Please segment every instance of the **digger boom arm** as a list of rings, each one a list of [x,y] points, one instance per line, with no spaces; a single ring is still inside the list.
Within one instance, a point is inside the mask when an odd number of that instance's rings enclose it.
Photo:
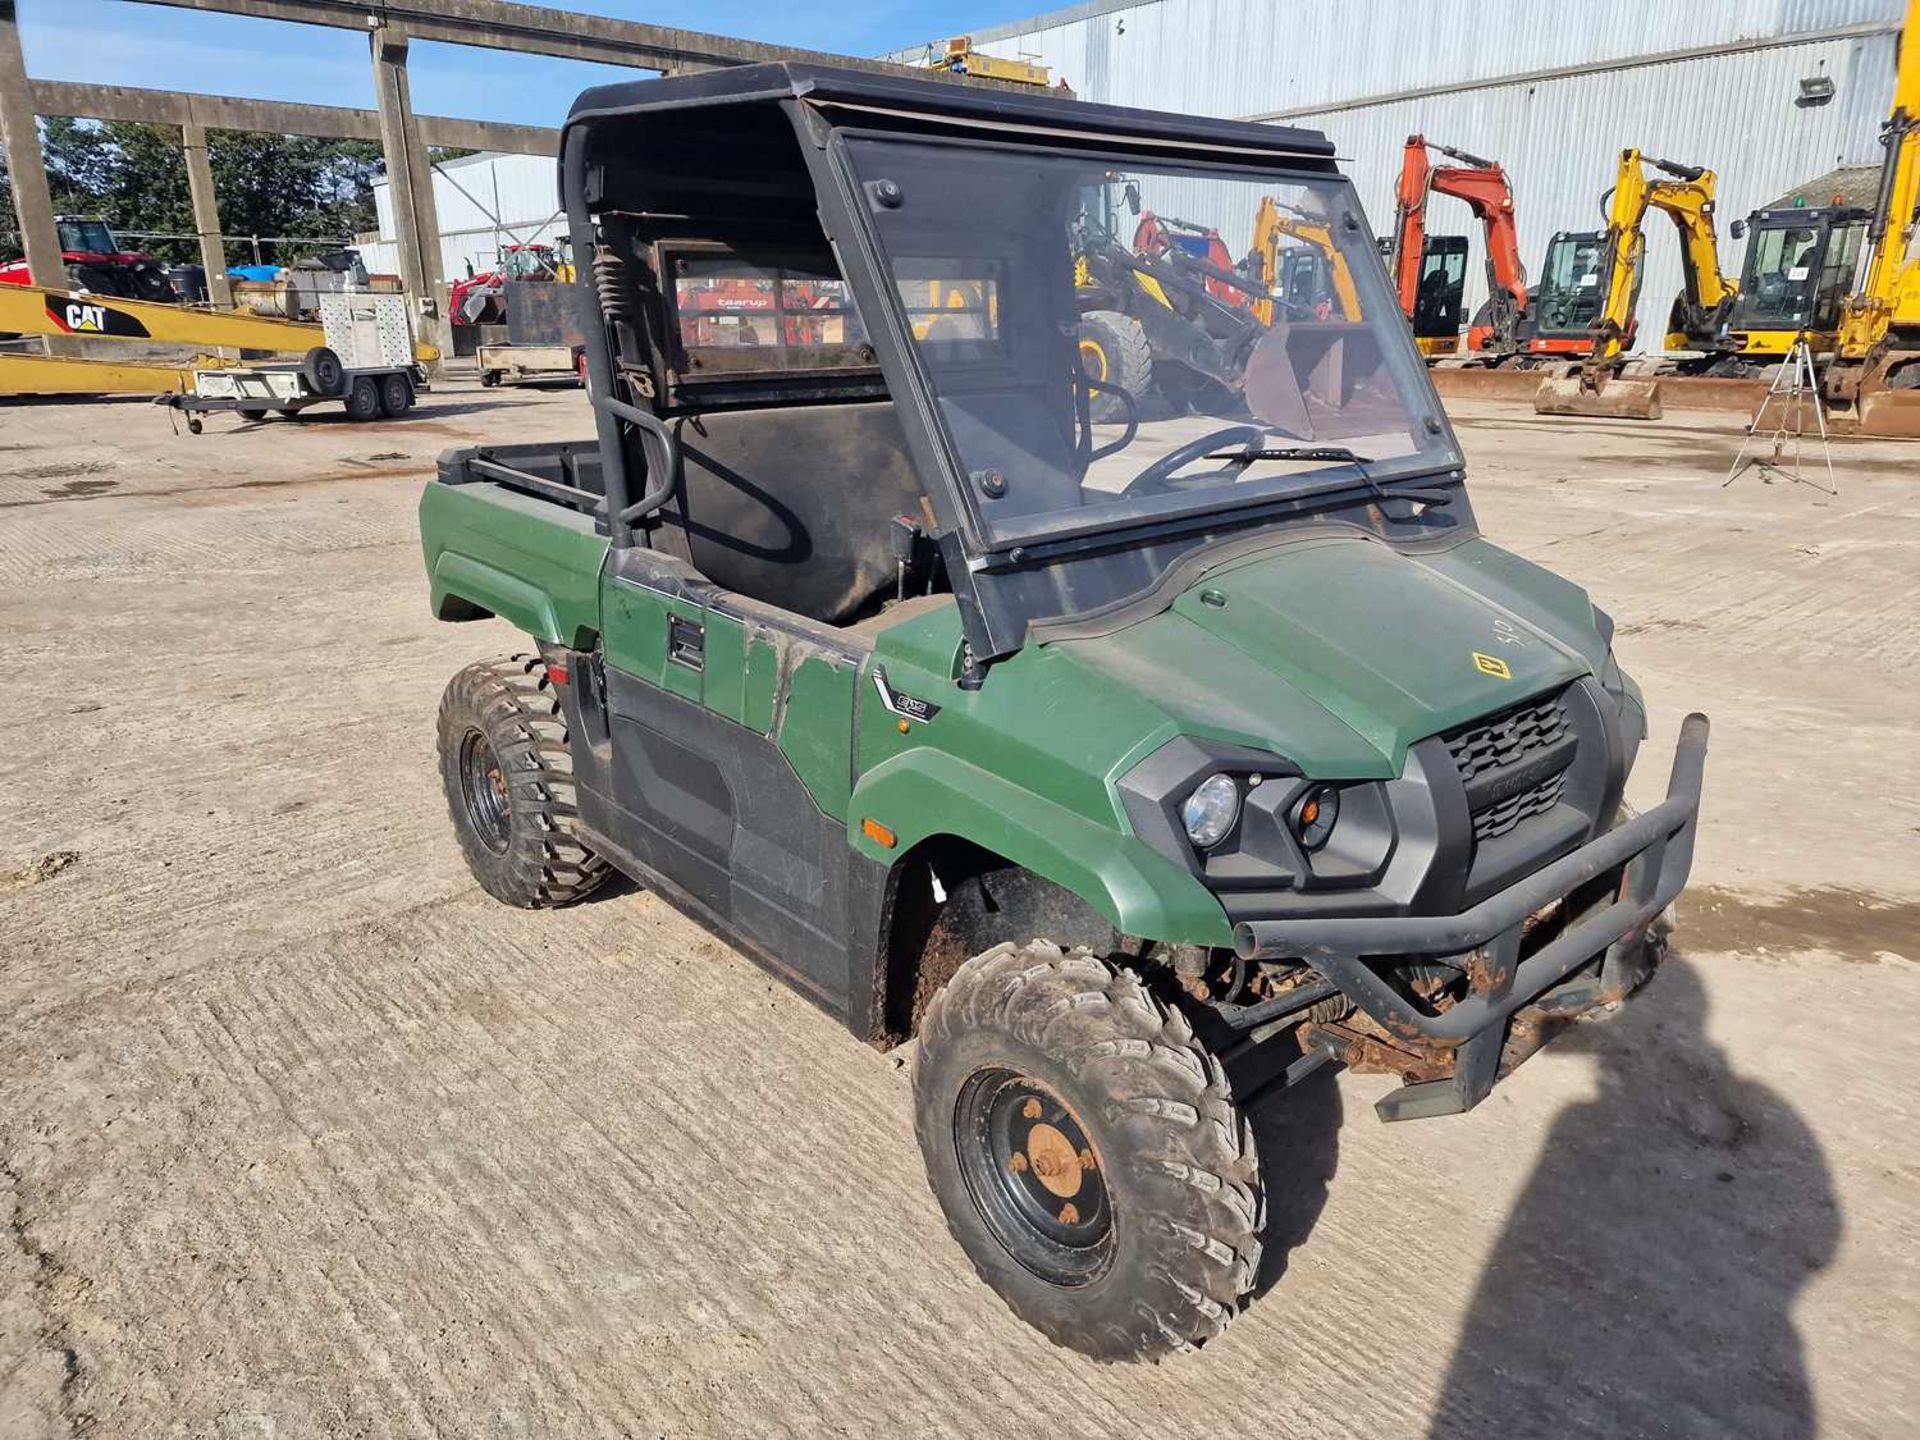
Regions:
[[[1920,329],[1920,248],[1915,245],[1916,227],[1920,222],[1920,0],[1908,0],[1893,99],[1880,139],[1886,151],[1873,220],[1868,233],[1871,251],[1859,291],[1849,297],[1838,337],[1838,351],[1847,360],[1863,359],[1880,344],[1891,328]]]
[[[1260,278],[1270,293],[1279,280],[1279,243],[1282,236],[1297,239],[1321,251],[1328,261],[1336,296],[1345,318],[1358,319],[1362,313],[1357,289],[1345,256],[1333,240],[1330,227],[1322,222],[1286,215],[1271,195],[1262,199],[1255,217],[1252,250],[1258,261]],[[1272,324],[1272,301],[1268,300],[1256,303],[1255,311],[1264,324]]]
[[[220,349],[247,349],[283,353],[301,353],[325,343],[322,326],[236,311],[205,311],[178,305],[62,291],[33,286],[0,286],[0,331],[49,336],[75,335],[90,339],[157,342]],[[424,363],[440,358],[437,348],[418,341],[415,357]]]
[[[1433,192],[1464,200],[1482,227],[1491,289],[1508,295],[1514,319],[1525,312],[1528,300],[1524,265],[1520,257],[1511,185],[1502,165],[1452,147],[1432,145],[1421,135],[1408,136],[1396,198],[1396,226],[1394,248],[1396,293],[1403,312],[1412,317],[1417,299],[1426,237],[1426,197]],[[1427,156],[1430,148],[1459,161],[1459,165],[1434,167]]]

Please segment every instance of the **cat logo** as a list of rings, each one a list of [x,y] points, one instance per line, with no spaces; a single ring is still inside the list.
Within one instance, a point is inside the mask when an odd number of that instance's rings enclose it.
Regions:
[[[49,294],[44,308],[48,319],[63,333],[108,335],[126,338],[150,338],[150,331],[136,316],[121,308],[73,296]]]
[[[1503,680],[1512,680],[1512,674],[1506,662],[1501,659],[1479,652],[1473,652],[1472,656],[1476,669],[1482,673]]]

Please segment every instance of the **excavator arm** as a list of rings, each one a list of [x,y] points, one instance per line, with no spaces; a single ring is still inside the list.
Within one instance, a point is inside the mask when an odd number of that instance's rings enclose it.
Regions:
[[[1250,255],[1253,272],[1271,295],[1280,282],[1281,239],[1292,238],[1315,248],[1325,257],[1342,318],[1354,320],[1362,316],[1358,292],[1345,256],[1333,239],[1331,229],[1324,221],[1303,214],[1291,213],[1271,195],[1263,197],[1256,213]],[[1252,309],[1263,325],[1273,324],[1274,304],[1271,298],[1254,302]]]
[[[1511,184],[1501,164],[1452,147],[1431,144],[1418,133],[1407,138],[1396,196],[1396,225],[1393,250],[1395,287],[1403,312],[1412,317],[1417,302],[1426,237],[1426,199],[1431,192],[1445,194],[1464,201],[1482,227],[1486,249],[1494,349],[1517,349],[1518,325],[1529,304],[1525,268],[1520,257]],[[1430,148],[1460,164],[1434,167],[1429,158]]]
[[[1738,285],[1721,270],[1713,216],[1717,176],[1710,170],[1653,160],[1652,164],[1674,178],[1653,181],[1647,188],[1647,204],[1670,216],[1681,239],[1684,288],[1679,307],[1679,326],[1668,342],[1668,349],[1709,344],[1732,306]]]
[[[1648,184],[1639,150],[1630,148],[1622,151],[1617,177],[1611,193],[1602,272],[1603,301],[1592,327],[1595,333],[1594,347],[1585,367],[1590,372],[1619,358],[1630,328],[1645,245],[1642,223],[1648,204]]]
[[[1920,246],[1916,246],[1916,230],[1920,225],[1920,0],[1908,0],[1893,101],[1879,137],[1885,153],[1873,220],[1867,235],[1871,252],[1859,290],[1849,298],[1842,316],[1837,346],[1839,355],[1847,361],[1863,361],[1887,339],[1890,330],[1920,331]]]

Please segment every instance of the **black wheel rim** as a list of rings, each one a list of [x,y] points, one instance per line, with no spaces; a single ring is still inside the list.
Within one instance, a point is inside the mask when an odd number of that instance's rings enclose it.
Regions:
[[[507,775],[488,740],[477,730],[471,730],[463,738],[460,759],[460,771],[463,800],[471,827],[486,846],[497,853],[504,853],[509,846],[511,818],[510,790]]]
[[[1110,1262],[1113,1245],[1112,1208],[1102,1164],[1079,1117],[1054,1091],[1032,1077],[997,1068],[979,1071],[969,1078],[956,1103],[954,1133],[959,1169],[978,1210],[997,1239],[1022,1266],[1045,1281],[1062,1286],[1084,1285],[1099,1277]]]

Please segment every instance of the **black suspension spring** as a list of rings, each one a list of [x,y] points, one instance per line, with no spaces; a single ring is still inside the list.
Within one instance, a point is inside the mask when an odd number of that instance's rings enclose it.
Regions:
[[[626,261],[614,251],[605,247],[597,247],[593,256],[592,268],[597,296],[602,315],[610,321],[631,323],[637,321],[640,309],[637,291]]]

